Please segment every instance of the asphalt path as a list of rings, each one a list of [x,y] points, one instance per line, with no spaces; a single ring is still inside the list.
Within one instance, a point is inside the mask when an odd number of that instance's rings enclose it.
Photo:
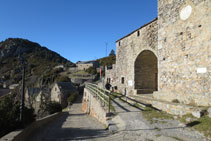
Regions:
[[[34,141],[54,141],[73,140],[104,140],[102,139],[109,136],[109,134],[108,130],[106,130],[104,125],[99,122],[95,119],[89,116],[81,111],[81,101],[78,101],[72,105],[70,109],[66,112],[63,112],[63,115],[59,118],[46,127],[41,130],[37,133],[33,135],[31,139]]]

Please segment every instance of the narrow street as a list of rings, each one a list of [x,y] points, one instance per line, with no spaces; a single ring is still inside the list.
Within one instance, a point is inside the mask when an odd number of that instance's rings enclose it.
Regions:
[[[72,105],[70,110],[68,111],[70,112],[64,112],[64,114],[59,119],[52,123],[44,129],[34,135],[32,138],[33,141],[50,141],[75,140],[100,140],[105,137],[109,136],[109,134],[108,130],[105,130],[105,126],[93,118],[85,114],[81,111],[81,101],[78,100],[77,102]]]
[[[167,123],[163,124],[150,124],[143,118],[141,109],[138,109],[122,101],[117,99],[113,101],[113,105],[116,110],[117,114],[113,119],[114,123],[118,126],[118,133],[112,134],[107,130],[105,129],[105,125],[101,124],[95,119],[86,114],[81,111],[81,96],[77,102],[72,105],[68,112],[63,112],[63,115],[55,121],[38,132],[31,137],[31,141],[52,141],[75,140],[81,140],[104,141],[146,141],[150,140],[155,141],[172,141],[185,140],[199,141],[204,140],[198,133],[189,130],[183,127],[178,126],[178,123],[172,120]]]

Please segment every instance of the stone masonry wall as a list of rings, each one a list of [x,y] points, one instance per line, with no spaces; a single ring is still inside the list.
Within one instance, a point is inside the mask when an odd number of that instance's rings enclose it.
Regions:
[[[117,86],[116,80],[117,82],[116,70],[116,66],[114,63],[112,66],[112,69],[107,69],[107,66],[105,69],[105,75],[104,84],[106,84],[108,78],[110,78],[110,85],[111,83],[112,87]]]
[[[154,97],[165,100],[170,101],[176,99],[183,103],[187,104],[191,104],[205,106],[211,106],[211,48],[211,33],[210,35],[211,27],[211,0],[158,0],[158,49],[159,77],[159,92],[154,94]]]
[[[134,89],[135,77],[134,73],[135,71],[134,66],[135,68],[135,61],[137,57],[142,51],[147,50],[152,51],[157,57],[157,19],[156,19],[151,22],[143,26],[137,30],[126,36],[116,42],[116,84],[117,84],[119,92],[124,94],[125,90],[127,95],[136,94],[136,92]],[[124,77],[124,83],[121,82]]]

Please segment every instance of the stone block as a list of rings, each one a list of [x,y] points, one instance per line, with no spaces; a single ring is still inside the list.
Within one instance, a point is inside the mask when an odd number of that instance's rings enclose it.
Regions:
[[[207,111],[208,113],[208,117],[210,117],[211,119],[211,107],[210,108],[209,107]]]
[[[192,115],[197,118],[200,118],[202,115],[201,111],[197,111],[199,110],[192,112]]]

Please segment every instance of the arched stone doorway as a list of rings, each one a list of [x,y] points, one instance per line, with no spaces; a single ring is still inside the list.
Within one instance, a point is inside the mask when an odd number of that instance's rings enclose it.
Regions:
[[[157,91],[158,84],[158,79],[157,75],[158,73],[157,58],[153,52],[149,50],[143,50],[137,57],[135,63],[135,89],[137,90],[137,94],[142,94],[153,93],[153,91]]]

